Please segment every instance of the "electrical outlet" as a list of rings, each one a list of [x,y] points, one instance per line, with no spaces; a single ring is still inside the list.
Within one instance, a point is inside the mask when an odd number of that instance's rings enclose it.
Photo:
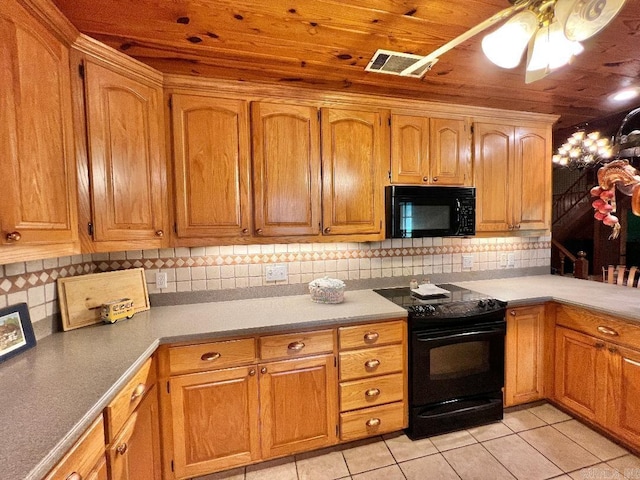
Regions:
[[[507,266],[507,254],[505,253],[501,253],[500,256],[499,262],[499,266],[502,268],[506,268]]]
[[[265,277],[267,282],[280,281],[287,281],[288,269],[286,264],[276,264],[274,265],[267,265],[265,268]]]
[[[159,272],[157,273],[156,274],[156,288],[160,289],[164,289],[168,287],[167,283],[168,281],[166,272]]]
[[[509,253],[507,256],[507,266],[508,268],[512,268],[515,267],[515,254],[513,253]]]
[[[462,268],[466,269],[470,269],[473,267],[473,263],[474,259],[473,255],[462,255]]]

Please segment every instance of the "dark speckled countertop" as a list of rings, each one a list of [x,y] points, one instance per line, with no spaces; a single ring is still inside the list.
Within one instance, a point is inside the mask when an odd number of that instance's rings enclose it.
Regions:
[[[0,426],[0,480],[39,480],[54,466],[135,372],[160,344],[165,343],[320,326],[334,326],[348,322],[366,322],[407,315],[404,310],[369,290],[346,291],[344,304],[324,305],[312,303],[307,295],[301,295],[159,307],[137,314],[133,319],[112,325],[98,325],[52,335],[41,340],[36,347],[0,365]],[[613,314],[640,322],[640,290],[548,275],[462,282],[456,284],[508,301],[511,306],[554,300]]]

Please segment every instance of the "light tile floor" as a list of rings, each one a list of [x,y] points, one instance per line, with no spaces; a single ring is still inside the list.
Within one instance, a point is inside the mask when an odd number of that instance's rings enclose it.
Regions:
[[[321,450],[200,477],[196,480],[432,480],[541,480],[545,479],[570,480],[640,480],[640,459],[549,404],[545,403],[522,409],[506,411],[502,422],[414,441],[400,433],[391,434]]]

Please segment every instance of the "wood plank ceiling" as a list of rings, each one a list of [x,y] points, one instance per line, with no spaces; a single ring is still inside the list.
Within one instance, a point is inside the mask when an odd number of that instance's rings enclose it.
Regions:
[[[480,48],[481,34],[442,56],[431,72],[421,79],[408,78],[365,72],[364,68],[378,48],[425,55],[509,5],[508,0],[468,0],[464,2],[448,0],[53,0],[79,30],[164,72],[251,81],[291,84],[324,90],[349,91],[561,115],[557,129],[629,110],[639,103],[617,104],[608,99],[611,93],[623,87],[640,86],[640,0],[628,0],[622,11],[607,28],[584,43],[585,50],[573,63],[532,84],[524,84],[524,62],[513,70],[503,70],[487,61]]]

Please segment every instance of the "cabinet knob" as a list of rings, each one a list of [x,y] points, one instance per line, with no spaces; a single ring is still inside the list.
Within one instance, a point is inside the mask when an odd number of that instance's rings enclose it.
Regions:
[[[135,388],[132,393],[130,401],[133,402],[139,398],[144,394],[146,390],[146,385],[143,383],[139,383]]]
[[[116,452],[120,455],[124,455],[127,452],[128,448],[128,446],[126,442],[121,444],[116,448]]]
[[[438,177],[433,177],[432,181],[435,182],[439,181],[438,180]]]
[[[366,426],[369,427],[376,427],[380,425],[381,424],[381,420],[378,418],[371,418],[366,422]]]
[[[508,228],[509,230],[513,230],[514,229],[514,225],[510,224],[509,223]]]
[[[301,351],[305,346],[304,342],[298,341],[297,341],[289,344],[287,348],[292,351],[297,352]]]
[[[594,345],[596,349],[601,349],[605,347],[605,344],[600,342],[596,342],[598,343],[594,343],[596,344]]]
[[[260,373],[265,374],[267,373],[267,369],[266,367],[262,367],[260,370]]]
[[[15,231],[8,233],[6,236],[6,240],[9,241],[17,242],[21,240],[21,233],[17,231]]]
[[[256,234],[258,235],[262,235],[263,231],[261,228],[259,228],[256,230]]]
[[[213,361],[221,357],[221,354],[218,352],[207,352],[202,355],[201,358],[202,361]]]
[[[610,353],[614,354],[618,352],[618,349],[614,347],[609,347],[608,350]]]
[[[250,377],[251,376],[255,376],[257,372],[256,373],[256,369],[252,369],[254,368],[250,369],[248,373]]]
[[[516,316],[516,312],[512,310],[511,312],[510,310],[510,315],[512,316]]]
[[[380,364],[381,362],[377,359],[372,359],[367,361],[366,361],[364,365],[366,369],[373,369],[377,368]]]
[[[372,388],[370,389],[369,389],[365,392],[365,396],[370,398],[379,396],[381,392],[380,389],[376,388]]]
[[[598,326],[597,329],[597,331],[603,334],[613,336],[617,336],[619,335],[618,332],[613,329],[610,328],[605,326]]]
[[[243,228],[241,233],[243,234],[247,234],[248,233],[248,229],[247,228]]]
[[[429,177],[425,176],[422,178],[423,182],[428,182],[428,178]]]
[[[520,224],[516,224],[514,228],[516,229],[520,229],[521,227],[521,225]]]
[[[155,233],[156,236],[160,238],[161,238],[165,235],[164,234],[163,230],[157,230]]]
[[[82,480],[82,475],[77,472],[73,472],[68,476],[67,476],[65,480]]]
[[[331,228],[330,227],[326,227],[324,230],[324,233],[329,233],[331,232]]]
[[[364,334],[364,341],[367,343],[372,343],[378,340],[379,336],[378,332],[372,331],[374,332],[368,332]]]

